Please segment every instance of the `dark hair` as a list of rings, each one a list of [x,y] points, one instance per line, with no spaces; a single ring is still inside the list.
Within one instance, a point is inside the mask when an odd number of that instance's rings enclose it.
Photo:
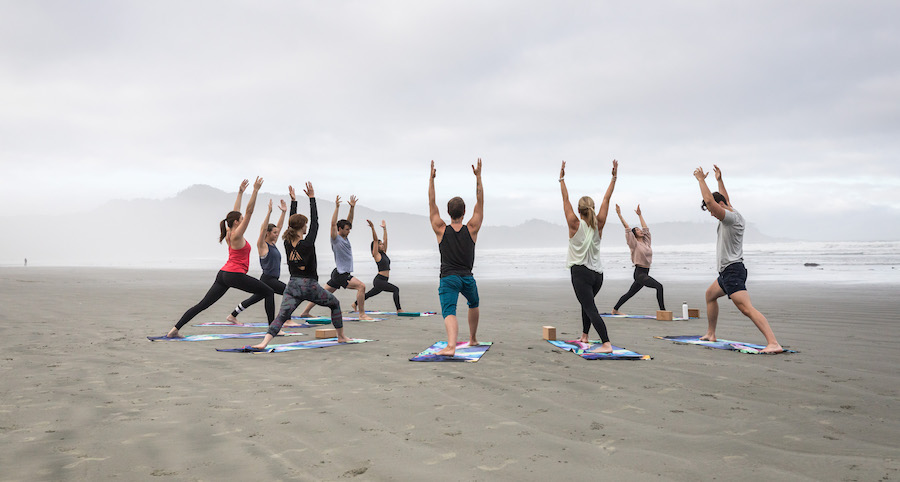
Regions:
[[[456,219],[462,218],[465,214],[465,204],[464,200],[460,197],[454,197],[448,201],[447,209],[450,216],[451,220]]]
[[[370,244],[370,253],[373,249],[374,250],[375,241],[372,241]],[[379,240],[378,242],[380,243],[381,241]]]
[[[277,227],[277,225],[272,223],[269,223],[267,226],[267,233],[272,231],[273,229]]]
[[[713,198],[716,203],[723,202],[728,206],[728,202],[726,198],[722,194],[717,191],[712,193]],[[707,204],[705,200],[704,200],[701,205],[701,209],[705,211],[707,210]]]
[[[230,211],[226,216],[220,223],[220,237],[219,242],[222,242],[226,235],[226,228],[232,228],[235,222],[237,222],[240,218],[242,214],[238,211]]]
[[[632,235],[636,237],[636,233],[637,227],[632,227],[631,229]]]
[[[341,219],[343,220],[339,220],[336,224],[337,229],[342,229],[346,226],[351,228],[352,230],[352,223],[345,219]]]
[[[294,214],[289,217],[288,228],[284,233],[282,237],[285,240],[293,242],[292,241],[299,237],[299,232],[306,226],[308,218],[305,215],[297,213],[299,214]]]

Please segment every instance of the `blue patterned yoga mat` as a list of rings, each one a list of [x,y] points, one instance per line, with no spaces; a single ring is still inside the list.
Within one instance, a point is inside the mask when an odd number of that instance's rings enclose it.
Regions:
[[[365,314],[372,315],[385,315],[396,316],[419,317],[424,317],[436,315],[436,312],[408,312],[386,311],[371,311],[367,310]],[[350,311],[347,313],[359,313],[354,311]]]
[[[304,322],[316,324],[316,323],[325,324],[331,324],[331,318],[329,317],[304,318],[297,316],[292,316],[291,318],[295,320],[303,320]],[[343,319],[344,322],[371,322],[384,321],[386,318],[373,318],[370,320],[362,320],[358,317],[350,317],[344,316]]]
[[[343,343],[339,343],[336,338],[330,338],[328,339],[321,339],[302,341],[284,344],[269,345],[264,349],[260,350],[251,348],[249,345],[241,348],[225,349],[217,349],[217,351],[224,352],[251,353],[277,353],[289,351],[330,347],[334,346],[363,343],[374,340],[362,339],[350,339],[350,341]]]
[[[701,335],[680,335],[678,336],[655,336],[654,338],[672,341],[679,344],[687,344],[703,346],[705,347],[730,351],[738,351],[742,353],[753,354],[765,354],[759,352],[766,346],[721,339],[714,342],[700,340]],[[797,353],[797,351],[784,349],[784,353]]]
[[[614,352],[610,353],[594,353],[590,352],[591,348],[601,346],[602,342],[598,340],[590,340],[590,343],[584,343],[577,340],[562,341],[558,340],[546,340],[556,347],[572,352],[585,359],[592,360],[649,360],[653,358],[648,355],[644,355],[616,346],[612,346]]]
[[[447,341],[439,341],[414,357],[410,358],[409,361],[424,362],[477,362],[492,345],[492,342],[481,342],[476,346],[469,346],[467,342],[457,342],[457,348],[453,357],[435,354],[447,346]]]
[[[628,314],[622,315],[607,313],[601,313],[600,316],[608,318],[621,318],[644,319],[655,320],[657,319],[655,315],[638,315]],[[687,321],[689,318],[676,317],[675,318],[673,314],[673,321]]]
[[[192,335],[179,338],[170,338],[165,336],[147,337],[148,341],[204,341],[228,339],[243,339],[264,338],[267,332],[254,332],[252,333],[226,334],[210,334]],[[278,336],[298,336],[303,335],[303,333],[297,332],[283,332]]]

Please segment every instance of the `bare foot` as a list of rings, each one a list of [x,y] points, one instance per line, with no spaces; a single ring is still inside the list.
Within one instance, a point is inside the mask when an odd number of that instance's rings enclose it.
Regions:
[[[238,321],[233,315],[229,314],[226,318],[225,322],[233,324],[238,324]]]
[[[303,324],[300,324],[291,322],[289,323],[285,323],[283,324],[283,328],[286,327],[303,327]]]
[[[167,334],[166,337],[169,338],[184,338],[184,336],[180,334],[178,329],[173,327]]]
[[[715,334],[716,333],[707,333],[699,338],[700,341],[707,341],[716,342],[717,340]]]
[[[596,347],[593,347],[587,351],[593,353],[612,353],[613,351],[611,344],[611,342],[606,342],[601,345]]]
[[[352,309],[351,312],[356,312],[357,310],[357,302],[353,302],[351,306]]]
[[[267,346],[267,344],[260,343],[260,344],[255,345],[251,345],[250,348],[259,349],[265,349]]]
[[[351,339],[346,337],[346,336],[341,335],[337,337],[337,341],[340,343],[346,343],[350,341],[351,341]]]
[[[611,314],[616,315],[626,315],[626,314],[619,311],[620,310],[613,309],[611,312]]]
[[[774,354],[781,353],[785,350],[783,348],[780,344],[776,343],[774,344],[768,344],[764,349],[760,350],[760,353],[767,354]]]
[[[447,347],[435,353],[436,355],[449,356],[451,356],[449,357],[455,356],[455,351],[456,349],[455,342],[452,346],[448,343]]]
[[[589,338],[587,334],[583,334],[578,340],[580,342],[585,343],[589,343]]]
[[[299,318],[310,318],[312,317],[311,314],[307,313],[301,313],[299,316]]]
[[[360,320],[368,320],[370,321],[374,319],[364,313],[361,313],[359,317]]]

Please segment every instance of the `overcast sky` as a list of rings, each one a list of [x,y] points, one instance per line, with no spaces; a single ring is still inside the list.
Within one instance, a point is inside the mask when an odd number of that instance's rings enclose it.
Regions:
[[[640,201],[647,221],[705,221],[693,168],[720,165],[736,208],[768,235],[813,239],[900,239],[900,2],[759,1],[745,2],[657,1],[634,2],[424,1],[0,1],[0,198],[6,215],[85,211],[111,199],[167,198],[196,183],[234,191],[242,178],[265,177],[264,191],[277,192],[310,179],[320,191],[357,195],[368,208],[425,214],[429,160],[437,161],[439,203],[458,193],[474,203],[474,182],[469,165],[483,158],[487,224],[516,224],[532,217],[563,223],[557,176],[561,159],[567,160],[570,194],[602,197],[613,157],[621,162],[615,199],[634,219],[633,206]]]

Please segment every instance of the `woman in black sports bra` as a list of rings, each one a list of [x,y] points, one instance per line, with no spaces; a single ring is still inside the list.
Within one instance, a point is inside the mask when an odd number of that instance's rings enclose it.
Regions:
[[[386,253],[387,247],[387,234],[386,223],[382,219],[381,226],[383,229],[383,241],[379,241],[374,225],[371,220],[366,220],[372,231],[373,239],[371,244],[372,254],[378,268],[378,272],[373,281],[373,288],[364,295],[366,300],[384,291],[393,293],[393,299],[395,307],[398,312],[402,311],[400,303],[399,288],[388,282],[390,271],[390,260]],[[356,303],[353,303],[353,309],[356,310]]]

